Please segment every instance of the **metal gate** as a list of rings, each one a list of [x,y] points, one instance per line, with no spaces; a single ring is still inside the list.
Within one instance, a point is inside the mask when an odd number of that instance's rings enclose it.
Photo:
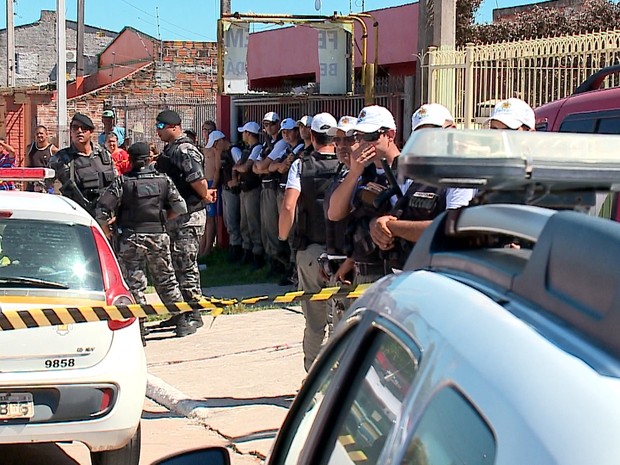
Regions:
[[[473,127],[486,119],[496,102],[511,97],[520,97],[534,107],[568,96],[591,75],[600,69],[620,62],[620,30],[597,33],[482,45],[469,45],[461,49],[442,49],[432,48],[423,58],[422,97],[426,102],[442,103],[449,108],[459,123],[466,127]],[[610,75],[601,87],[618,86],[620,79],[619,75]]]
[[[364,100],[363,91],[360,95],[331,96],[321,95],[263,94],[256,95],[252,94],[234,97],[233,102],[234,110],[233,117],[239,127],[248,121],[255,121],[260,124],[265,113],[275,110],[282,119],[289,117],[297,120],[305,115],[313,115],[323,112],[327,112],[331,114],[337,119],[343,116],[348,115],[356,117],[364,106]],[[375,98],[375,103],[386,107],[393,113],[398,128],[403,128],[405,91],[402,77],[378,82],[378,92]],[[397,131],[397,144],[402,142],[402,131]]]
[[[156,133],[155,124],[157,114],[166,109],[172,109],[180,114],[183,129],[194,129],[200,138],[202,124],[207,120],[216,120],[216,102],[215,97],[165,97],[161,98],[150,96],[143,98],[112,98],[107,104],[115,110],[117,120],[126,128],[128,137],[132,143],[140,141],[162,145]]]

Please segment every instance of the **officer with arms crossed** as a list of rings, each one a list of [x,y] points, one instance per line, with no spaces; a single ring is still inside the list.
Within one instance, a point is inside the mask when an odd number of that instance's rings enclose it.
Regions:
[[[138,142],[130,146],[128,150],[132,169],[128,173],[115,179],[98,201],[96,218],[106,233],[110,233],[109,224],[116,224],[119,237],[118,258],[125,279],[137,303],[146,304],[145,292],[147,285],[146,267],[147,267],[158,295],[164,304],[171,304],[183,300],[173,267],[170,252],[170,238],[166,231],[166,221],[187,212],[186,204],[171,180],[167,175],[158,173],[149,161],[150,155],[149,147],[146,143]],[[189,324],[189,315],[185,313],[172,316],[176,324],[176,336],[182,337],[196,332],[196,327]]]
[[[55,170],[55,176],[61,184],[60,191],[63,196],[69,197],[85,209],[94,217],[96,204],[100,196],[116,177],[116,173],[110,153],[103,147],[91,140],[95,128],[91,119],[84,114],[76,113],[73,117],[70,124],[70,135],[71,145],[58,151],[49,161],[49,167]]]
[[[296,260],[299,282],[297,287],[305,292],[315,293],[320,291],[324,284],[318,269],[318,259],[325,250],[325,218],[323,208],[323,203],[326,191],[337,172],[339,163],[335,154],[332,139],[327,132],[338,124],[330,113],[321,113],[314,116],[311,126],[312,134],[312,143],[315,149],[310,155],[296,160],[291,166],[288,175],[287,183],[279,219],[278,250],[279,257],[284,258],[290,251],[288,238],[297,212],[297,224],[294,235],[293,248],[297,250]],[[328,321],[329,303],[324,301],[302,301],[302,309],[306,320],[303,340],[304,368],[308,372],[320,351]]]
[[[402,269],[411,250],[431,221],[445,210],[453,210],[468,205],[475,193],[474,189],[452,188],[435,188],[409,179],[400,187],[403,194],[387,214],[373,219],[370,223],[370,233],[374,243],[380,248],[388,269]],[[413,132],[430,128],[439,128],[448,129],[455,128],[454,119],[448,109],[439,104],[426,104],[419,108],[412,117],[412,128]]]
[[[204,173],[204,158],[202,153],[183,133],[180,116],[173,110],[164,110],[156,117],[156,127],[158,135],[166,145],[157,160],[156,166],[157,170],[170,176],[187,205],[187,212],[176,217],[168,222],[167,229],[170,236],[172,263],[185,301],[196,301],[203,298],[197,261],[200,240],[204,233],[206,216],[204,205],[216,202],[216,189],[209,189]],[[199,310],[193,310],[191,320],[198,328],[204,324]],[[172,319],[161,323],[162,327],[170,326],[177,323]]]
[[[400,152],[395,142],[396,128],[394,117],[388,109],[375,104],[362,109],[353,130],[359,146],[350,153],[350,170],[331,196],[328,211],[328,218],[333,221],[339,221],[348,217],[347,242],[351,247],[351,257],[355,260],[356,273],[355,284],[359,284],[372,282],[388,273],[383,260],[370,235],[369,224],[374,217],[387,213],[391,207],[390,200],[392,196],[385,169],[396,169],[397,161]]]

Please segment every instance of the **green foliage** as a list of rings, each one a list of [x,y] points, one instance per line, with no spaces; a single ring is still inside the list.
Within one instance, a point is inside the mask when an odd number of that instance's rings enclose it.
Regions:
[[[580,7],[555,8],[536,6],[529,10],[518,13],[514,16],[491,24],[464,24],[461,29],[457,29],[457,45],[463,45],[469,42],[480,44],[519,40],[603,31],[617,28],[620,23],[620,5],[614,3],[610,0],[585,0]],[[472,3],[475,0],[466,0]]]
[[[210,287],[227,286],[241,284],[276,282],[279,278],[267,278],[268,267],[266,266],[258,270],[254,270],[248,265],[242,265],[238,263],[232,264],[227,261],[227,250],[220,248],[214,248],[210,254],[206,257],[199,258],[199,264],[206,264],[207,268],[201,271],[201,284],[203,288]]]

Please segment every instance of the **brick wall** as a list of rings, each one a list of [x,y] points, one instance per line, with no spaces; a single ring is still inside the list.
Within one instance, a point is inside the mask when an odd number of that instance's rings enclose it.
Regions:
[[[54,11],[43,10],[39,21],[31,24],[15,27],[15,49],[17,57],[16,64],[16,86],[22,86],[55,81],[56,71],[56,15]],[[116,37],[117,33],[92,27],[86,25],[85,32],[84,53],[86,57],[85,62],[85,75],[94,72],[97,68],[97,55]],[[77,23],[72,21],[66,21],[66,50],[76,51]],[[0,87],[7,87],[6,70],[6,60],[2,59],[0,63]],[[0,34],[0,56],[6,57],[6,29],[1,29]],[[71,79],[75,78],[76,62],[67,62],[67,73]]]
[[[154,78],[155,92],[172,93],[178,94],[186,93],[209,96],[214,95],[217,89],[217,43],[211,42],[164,41],[161,45],[157,44],[155,57],[158,64]]]

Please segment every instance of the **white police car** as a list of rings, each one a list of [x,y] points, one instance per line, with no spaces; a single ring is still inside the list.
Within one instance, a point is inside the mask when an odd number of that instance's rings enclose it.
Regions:
[[[63,319],[62,312],[33,312],[22,321],[7,317],[6,311],[73,306],[120,305],[134,303],[113,253],[100,228],[93,218],[74,202],[62,196],[3,190],[0,194],[0,360],[0,444],[78,441],[90,448],[92,464],[138,464],[140,449],[140,421],[146,386],[146,363],[137,320],[133,318],[107,321],[72,324]],[[0,170],[0,179],[21,179],[42,178],[47,170]]]
[[[470,207],[438,217],[415,246],[403,272],[381,279],[356,301],[313,368],[281,428],[267,464],[279,464],[544,465],[617,465],[620,455],[620,224],[577,212],[503,203]],[[407,143],[400,166],[403,173],[432,184],[479,188],[481,199],[546,204],[561,207],[577,204],[584,209],[594,201],[594,191],[620,183],[619,138],[482,131],[478,132],[430,130],[418,133]],[[228,464],[227,454],[221,449],[207,449],[201,462],[199,450],[160,463],[164,464]]]

